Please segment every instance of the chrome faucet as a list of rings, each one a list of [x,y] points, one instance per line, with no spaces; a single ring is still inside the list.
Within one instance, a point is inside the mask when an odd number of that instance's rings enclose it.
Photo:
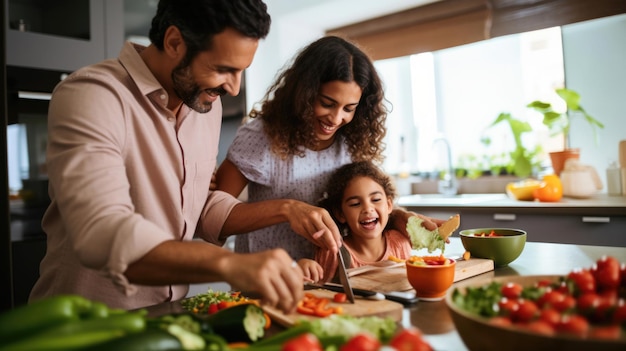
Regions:
[[[440,175],[438,183],[438,192],[445,195],[456,195],[458,191],[458,183],[456,178],[456,174],[454,169],[452,160],[451,149],[449,142],[445,137],[441,136],[434,140],[433,145],[434,146],[439,142],[443,143],[446,148],[447,164],[447,169]]]

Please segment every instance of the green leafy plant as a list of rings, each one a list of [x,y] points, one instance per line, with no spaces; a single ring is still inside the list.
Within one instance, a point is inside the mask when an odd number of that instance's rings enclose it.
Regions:
[[[536,100],[526,106],[543,114],[543,124],[548,127],[552,135],[563,134],[564,140],[563,149],[568,149],[570,146],[570,140],[569,135],[571,124],[571,118],[576,115],[582,115],[590,125],[594,135],[594,139],[597,143],[597,137],[596,128],[605,128],[602,123],[587,113],[585,109],[580,104],[580,94],[573,90],[564,88],[560,88],[555,90],[559,97],[564,100],[566,107],[566,111],[556,111],[551,103],[542,101]]]
[[[496,169],[505,170],[507,173],[516,175],[520,177],[526,177],[532,175],[534,170],[539,168],[540,164],[537,157],[541,151],[541,146],[536,146],[532,149],[527,148],[523,143],[521,134],[533,131],[531,125],[527,122],[515,118],[509,113],[500,113],[494,122],[487,128],[490,128],[501,123],[507,123],[514,137],[515,147],[513,151],[509,152],[509,161],[505,162],[504,154],[493,159],[498,161],[493,163],[492,170]],[[491,145],[491,139],[488,137],[482,137],[481,142],[487,146]]]

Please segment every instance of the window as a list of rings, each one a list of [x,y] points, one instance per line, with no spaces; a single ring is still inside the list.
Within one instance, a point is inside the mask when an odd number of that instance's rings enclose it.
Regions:
[[[386,156],[384,167],[387,172],[396,174],[407,169],[412,173],[428,173],[440,171],[448,164],[447,153],[434,141],[439,137],[445,137],[450,144],[452,161],[455,166],[466,165],[469,160],[473,160],[486,170],[490,169],[487,161],[514,150],[513,136],[507,126],[503,124],[488,128],[500,113],[509,112],[514,117],[531,123],[534,132],[524,134],[524,146],[531,148],[539,144],[546,152],[559,147],[560,141],[551,139],[541,121],[541,116],[525,107],[530,102],[537,99],[554,101],[556,96],[554,92],[555,88],[564,86],[563,62],[560,26],[536,31],[499,37],[488,40],[432,52],[376,61],[375,64],[384,82],[386,97],[392,104],[392,110],[387,119]],[[490,137],[492,142],[488,147],[480,141],[484,137]],[[549,162],[546,155],[542,155],[548,166]]]

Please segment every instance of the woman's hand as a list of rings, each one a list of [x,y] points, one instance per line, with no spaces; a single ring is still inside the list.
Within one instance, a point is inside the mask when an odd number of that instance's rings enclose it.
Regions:
[[[291,227],[295,232],[309,240],[319,247],[329,250],[336,255],[342,243],[342,241],[339,229],[329,213],[325,209],[318,207],[299,201],[291,200],[286,206],[287,217]]]

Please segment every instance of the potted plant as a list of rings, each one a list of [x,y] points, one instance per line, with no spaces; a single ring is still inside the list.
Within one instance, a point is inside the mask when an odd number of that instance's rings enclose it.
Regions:
[[[557,95],[564,101],[566,106],[564,111],[557,111],[551,103],[537,100],[530,103],[526,106],[543,114],[543,124],[549,128],[551,135],[557,135],[562,134],[564,139],[563,148],[561,151],[551,152],[550,155],[554,172],[559,175],[567,158],[579,158],[580,153],[578,148],[571,148],[569,133],[571,125],[571,119],[576,115],[582,115],[589,124],[594,134],[594,140],[597,141],[596,128],[604,128],[603,124],[587,113],[585,109],[580,104],[580,95],[576,91],[565,88],[556,89]]]
[[[515,149],[509,153],[509,162],[503,166],[504,170],[508,173],[521,177],[527,177],[533,174],[535,170],[539,168],[539,161],[537,161],[537,155],[541,152],[541,147],[537,146],[533,149],[526,148],[522,141],[522,133],[531,132],[532,128],[529,123],[512,117],[511,113],[500,113],[494,122],[487,128],[490,128],[501,123],[507,123],[513,135],[515,143]],[[482,137],[481,142],[487,146],[491,145],[491,139],[488,137]]]

